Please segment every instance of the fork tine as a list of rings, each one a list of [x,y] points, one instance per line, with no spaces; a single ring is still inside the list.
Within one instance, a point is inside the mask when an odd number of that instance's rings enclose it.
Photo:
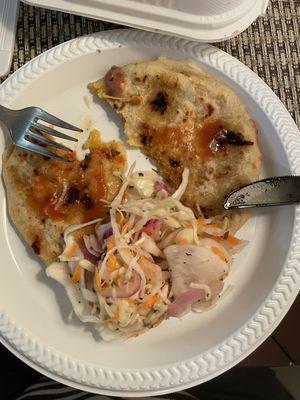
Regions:
[[[68,123],[56,117],[49,113],[44,110],[40,109],[39,119],[40,119],[46,122],[57,126],[63,128],[79,132],[83,132],[83,130],[82,129]]]
[[[26,141],[27,140],[27,136],[32,137],[40,141],[41,142],[56,148],[59,149],[70,152],[72,152],[72,149],[69,148],[60,143],[56,142],[45,137],[30,130],[29,130],[25,136]]]
[[[78,139],[60,132],[56,131],[56,130],[46,126],[42,124],[36,123],[38,122],[34,122],[30,124],[30,129],[34,128],[40,131],[50,135],[58,137],[64,139],[76,142],[78,141]]]
[[[48,157],[54,158],[58,160],[66,162],[71,162],[68,159],[57,154],[46,148],[40,146],[27,140],[26,144],[17,144],[17,146],[29,151]]]

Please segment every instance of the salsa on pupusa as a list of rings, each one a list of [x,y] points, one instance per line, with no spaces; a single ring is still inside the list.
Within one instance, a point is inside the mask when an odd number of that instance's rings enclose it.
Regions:
[[[90,89],[110,104],[121,117],[124,124],[124,131],[130,144],[136,146],[157,165],[159,172],[168,184],[175,189],[179,186],[184,168],[189,168],[190,174],[188,187],[182,199],[184,204],[196,210],[199,206],[206,215],[216,215],[222,213],[224,196],[235,189],[258,179],[261,167],[261,154],[258,147],[256,126],[239,96],[223,82],[206,72],[194,61],[177,61],[161,57],[154,61],[136,62],[121,67],[113,66],[104,77],[89,85]]]
[[[116,141],[105,143],[101,140],[98,132],[94,130],[90,134],[85,146],[90,151],[81,162],[76,157],[76,153],[64,154],[71,161],[66,163],[22,150],[12,145],[3,154],[3,176],[7,193],[9,214],[15,225],[26,241],[41,258],[48,264],[56,260],[63,249],[63,233],[67,226],[88,221],[106,215],[108,211],[106,201],[110,202],[118,192],[121,182],[117,174],[126,171],[126,153],[124,145],[120,142]]]

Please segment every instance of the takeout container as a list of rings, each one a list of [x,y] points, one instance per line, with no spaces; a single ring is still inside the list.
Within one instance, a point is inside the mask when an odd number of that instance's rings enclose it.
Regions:
[[[214,42],[226,40],[237,35],[244,30],[259,16],[264,14],[269,0],[146,0],[54,0],[50,2],[46,0],[30,0],[24,2],[34,5],[95,18],[157,32],[164,33],[204,42]]]

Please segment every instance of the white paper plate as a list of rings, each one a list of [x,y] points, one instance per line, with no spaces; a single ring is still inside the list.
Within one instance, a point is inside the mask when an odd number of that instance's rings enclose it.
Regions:
[[[204,314],[189,314],[181,320],[173,319],[137,338],[121,343],[96,342],[91,332],[74,317],[68,318],[71,308],[61,287],[45,277],[44,269],[24,244],[7,219],[4,190],[1,185],[1,201],[2,223],[0,227],[1,253],[0,306],[0,330],[3,344],[32,367],[63,383],[92,392],[128,396],[137,396],[172,392],[204,382],[229,369],[248,355],[270,335],[288,310],[299,289],[300,225],[300,208],[291,206],[257,210],[241,234],[250,241],[249,245],[236,259],[228,281],[235,287],[214,309]],[[149,59],[162,55],[178,59],[195,58],[206,69],[217,77],[225,80],[244,100],[257,123],[260,132],[259,141],[264,157],[264,175],[300,174],[300,137],[297,128],[283,105],[269,88],[250,70],[234,58],[211,46],[135,30],[117,30],[74,39],[48,51],[28,63],[2,84],[0,91],[0,103],[16,108],[37,105],[78,126],[92,125],[100,129],[105,139],[123,138],[119,120],[113,111],[99,101],[92,103],[86,85],[104,74],[111,65]],[[147,167],[147,161],[136,151],[129,151],[130,159],[138,159],[139,167]],[[4,141],[1,134],[1,150]]]
[[[204,42],[214,42],[226,40],[237,35],[247,28],[257,17],[265,13],[269,0],[174,0],[56,0],[26,0],[25,2],[36,6],[54,9],[69,13],[78,14],[91,18],[95,18],[157,32],[164,33]]]

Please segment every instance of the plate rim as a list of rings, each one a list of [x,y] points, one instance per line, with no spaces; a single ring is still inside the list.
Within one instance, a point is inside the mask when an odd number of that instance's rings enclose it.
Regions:
[[[105,368],[82,362],[50,348],[26,332],[0,308],[0,341],[24,362],[48,376],[70,386],[96,393],[118,396],[126,394],[134,397],[168,393],[188,388],[208,380],[224,372],[234,366],[259,346],[277,326],[285,315],[298,293],[300,286],[300,206],[295,206],[294,226],[286,261],[272,290],[256,312],[245,324],[228,338],[216,346],[201,354],[180,362],[164,365],[157,368],[128,369]],[[15,72],[0,85],[0,104],[9,104],[33,80],[68,60],[89,54],[99,49],[103,50],[123,46],[144,45],[179,51],[223,73],[244,90],[258,105],[275,128],[289,161],[291,172],[300,175],[300,138],[297,126],[282,103],[265,82],[246,66],[230,55],[211,45],[145,31],[130,29],[121,29],[95,33],[70,40],[48,50],[30,61]]]

